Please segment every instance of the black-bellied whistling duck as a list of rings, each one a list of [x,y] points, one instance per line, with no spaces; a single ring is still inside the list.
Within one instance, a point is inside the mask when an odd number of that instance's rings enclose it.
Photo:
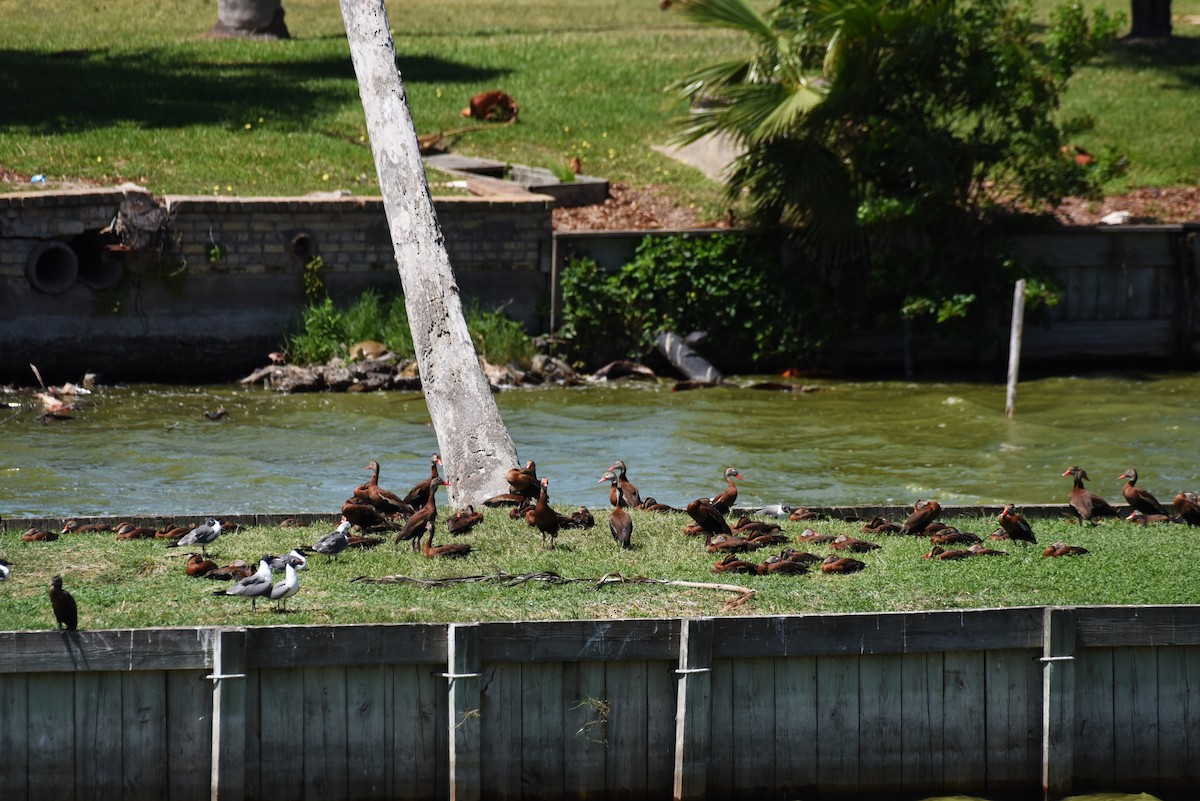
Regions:
[[[477,512],[472,504],[460,510],[450,517],[447,522],[447,530],[452,535],[458,535],[467,533],[475,526],[482,522],[483,518],[482,512]]]
[[[1200,526],[1200,500],[1194,492],[1182,491],[1173,498],[1173,506],[1178,516],[1187,524],[1193,526]]]
[[[754,550],[784,544],[789,541],[789,536],[779,531],[775,531],[767,533],[744,537],[746,539],[749,549]]]
[[[730,553],[743,552],[752,549],[749,543],[746,539],[733,535],[714,535],[705,531],[705,549],[710,553]]]
[[[590,529],[594,527],[595,523],[594,517],[587,507],[581,505],[578,509],[570,514],[571,527],[583,529]]]
[[[762,521],[753,521],[747,516],[742,515],[735,525],[731,526],[732,531],[740,536],[755,536],[763,534],[770,534],[782,531],[782,527],[777,523]]]
[[[861,533],[880,534],[894,534],[899,533],[901,529],[901,525],[881,516],[877,516],[867,523],[864,523],[860,529]]]
[[[1055,542],[1046,548],[1043,552],[1043,557],[1056,557],[1087,554],[1089,551],[1085,548],[1078,546],[1072,546],[1062,542]]]
[[[937,501],[919,499],[914,504],[914,509],[899,530],[900,535],[912,534],[917,535],[924,533],[926,529],[941,512],[941,506]]]
[[[128,522],[123,522],[116,528],[116,540],[131,540],[149,538],[154,538],[156,533],[155,529],[147,527],[140,527]]]
[[[508,506],[519,506],[526,500],[525,496],[518,493],[513,492],[492,496],[481,503],[486,507],[492,508]]]
[[[709,537],[714,534],[731,535],[731,529],[724,517],[707,498],[699,498],[689,503],[686,508],[687,513],[701,530]]]
[[[619,544],[622,549],[628,550],[632,549],[631,538],[633,530],[633,521],[627,510],[627,501],[619,485],[619,476],[611,470],[603,474],[606,479],[610,481],[610,489],[609,498],[612,508],[609,519],[610,532],[615,542]]]
[[[77,519],[68,519],[64,524],[61,534],[71,533],[85,533],[108,532],[113,530],[112,524],[106,523],[99,523],[81,524]]]
[[[506,479],[512,489],[513,493],[535,501],[539,496],[541,489],[541,485],[536,472],[536,466],[533,460],[528,460],[524,468],[513,468],[507,471]]]
[[[540,480],[540,493],[532,515],[533,525],[538,528],[542,535],[543,548],[546,547],[547,536],[549,538],[550,548],[554,549],[560,526],[559,514],[549,506],[548,493],[549,478],[545,477]]]
[[[407,517],[413,513],[413,506],[392,492],[378,485],[380,469],[379,463],[372,459],[364,469],[373,471],[371,479],[366,483],[356,488],[353,493],[354,497],[369,503],[385,516],[394,515],[401,515]],[[436,474],[436,462],[433,468]]]
[[[25,530],[21,537],[22,541],[27,542],[51,542],[59,539],[59,534],[55,532],[43,529],[39,529],[34,526]]]
[[[811,553],[790,548],[783,548],[778,556],[780,559],[810,563],[819,562],[823,561],[821,557]]]
[[[1141,511],[1133,510],[1125,519],[1140,525],[1154,524],[1176,522],[1176,519],[1168,514],[1147,514]]]
[[[790,575],[797,575],[807,573],[809,568],[807,563],[801,561],[784,559],[780,559],[776,557],[771,557],[758,566],[757,574],[762,575],[781,574]]]
[[[63,581],[61,575],[56,575],[52,578],[49,593],[52,608],[56,621],[56,625],[59,630],[76,631],[78,622],[78,614],[76,601],[70,593],[63,588]]]
[[[1119,480],[1128,480],[1122,489],[1122,495],[1133,510],[1143,513],[1140,521],[1143,526],[1148,524],[1150,515],[1160,515],[1164,517],[1169,517],[1167,512],[1156,498],[1147,490],[1137,487],[1138,473],[1134,468],[1128,468],[1119,476]]]
[[[201,577],[205,576],[210,572],[217,569],[216,563],[211,560],[204,558],[201,554],[188,554],[188,560],[185,567],[185,572],[188,577]]]
[[[976,544],[982,541],[978,535],[967,532],[962,532],[953,527],[949,527],[931,535],[930,540],[931,544],[944,546],[954,544]]]
[[[853,573],[862,571],[866,566],[865,562],[849,557],[841,557],[831,554],[821,562],[821,569],[823,573]]]
[[[327,556],[327,561],[334,559],[349,546],[348,532],[352,524],[350,520],[343,516],[334,530],[318,539],[310,550]]]
[[[1089,478],[1086,471],[1077,466],[1073,466],[1064,471],[1063,476],[1072,476],[1074,481],[1073,486],[1069,494],[1069,503],[1081,520],[1092,522],[1095,517],[1118,517],[1117,511],[1102,498],[1087,490],[1083,482]]]
[[[197,526],[179,539],[169,544],[168,547],[180,547],[199,544],[202,552],[206,557],[206,546],[215,542],[222,532],[222,525],[216,518],[208,517],[203,524]]]
[[[195,528],[196,524],[177,525],[172,522],[165,524],[155,531],[154,538],[161,539],[177,540]]]
[[[236,560],[225,567],[217,567],[204,574],[204,578],[215,580],[240,580],[254,574],[254,569],[243,560]]]
[[[821,534],[810,528],[806,528],[796,537],[797,541],[806,544],[826,544],[831,543],[840,535],[826,534]]]
[[[383,544],[383,539],[357,534],[347,533],[347,548],[353,548],[368,549]]]
[[[396,543],[407,540],[412,542],[413,551],[419,550],[426,522],[436,524],[437,513],[436,504],[436,489],[441,486],[448,486],[447,482],[440,477],[435,476],[430,479],[430,490],[425,505],[413,512],[395,538]]]
[[[836,550],[863,553],[872,550],[879,549],[881,546],[875,543],[862,540],[841,534],[828,543],[830,547]]]
[[[472,550],[472,545],[465,543],[451,543],[437,546],[433,545],[435,526],[433,521],[427,521],[424,533],[426,537],[422,547],[422,553],[427,558],[459,558],[467,556]]]
[[[818,511],[805,507],[800,507],[792,510],[787,519],[793,522],[800,522],[810,520],[823,520],[827,516]]]
[[[370,532],[399,529],[403,527],[385,516],[373,505],[365,500],[353,497],[346,500],[340,510],[341,516],[348,520],[351,524],[364,532]]]
[[[660,503],[653,497],[649,497],[644,499],[640,508],[641,510],[657,513],[664,513],[683,512],[683,510],[672,507],[666,504]]]
[[[739,559],[735,554],[730,553],[714,565],[711,569],[713,573],[737,573],[756,574],[760,565]]]
[[[963,549],[945,549],[940,545],[934,545],[930,551],[922,557],[925,559],[944,560],[955,560],[968,558],[973,555],[969,550]]]
[[[1004,533],[1004,538],[1014,541],[1036,544],[1036,538],[1028,521],[1019,513],[1015,509],[1013,504],[1006,504],[998,516],[998,521]],[[1000,539],[1003,538],[993,534],[992,539]]]
[[[627,467],[623,460],[617,460],[610,466],[609,471],[616,471],[617,477],[617,484],[624,499],[624,505],[628,508],[639,508],[642,504],[642,499],[636,486],[627,479]]]
[[[970,546],[967,550],[970,551],[973,556],[1000,556],[1007,555],[1007,552],[989,548],[981,543],[977,543]]]
[[[736,502],[738,495],[738,491],[732,479],[744,480],[736,468],[732,467],[727,467],[722,474],[727,483],[727,488],[722,492],[712,498],[711,502],[722,515],[728,514],[733,506]]]
[[[401,501],[414,510],[425,505],[430,489],[430,480],[439,475],[438,469],[442,462],[440,454],[435,453],[430,456],[430,476],[414,485],[405,495]]]

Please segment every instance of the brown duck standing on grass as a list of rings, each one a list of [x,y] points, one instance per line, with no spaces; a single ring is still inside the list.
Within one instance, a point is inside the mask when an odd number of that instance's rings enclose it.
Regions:
[[[536,504],[533,510],[531,517],[534,526],[538,528],[542,535],[542,544],[545,549],[548,536],[550,549],[554,549],[560,526],[560,515],[549,505],[548,492],[549,477],[540,478],[540,493]]]
[[[1194,492],[1182,491],[1173,498],[1173,507],[1181,520],[1191,526],[1200,526],[1200,500]]]
[[[632,550],[631,538],[633,529],[633,521],[626,507],[626,499],[619,486],[619,477],[614,471],[607,471],[602,479],[610,480],[610,503],[613,507],[609,519],[610,532],[614,540],[623,550]]]
[[[1128,468],[1119,476],[1119,480],[1128,480],[1122,489],[1122,494],[1126,501],[1133,510],[1143,513],[1140,519],[1141,525],[1146,526],[1151,515],[1169,516],[1166,510],[1156,498],[1147,490],[1137,487],[1138,473],[1134,468]]]
[[[1069,495],[1069,504],[1082,521],[1093,522],[1096,517],[1119,517],[1118,512],[1102,498],[1086,489],[1083,482],[1089,479],[1086,471],[1077,466],[1071,466],[1061,475],[1073,477],[1074,483]]]
[[[51,604],[58,630],[77,631],[78,617],[77,604],[71,593],[63,588],[63,580],[60,575],[56,575],[52,578],[49,593]]]
[[[732,467],[727,467],[723,473],[723,477],[727,484],[727,488],[722,492],[712,498],[711,502],[722,515],[729,514],[738,497],[738,490],[732,479],[744,480],[736,468]]]
[[[402,541],[411,541],[413,550],[419,550],[426,522],[436,523],[437,514],[436,503],[436,489],[441,486],[448,486],[447,482],[439,477],[430,478],[430,491],[425,505],[412,514],[398,533],[395,539],[396,544]]]
[[[639,508],[642,504],[642,499],[636,486],[627,479],[627,467],[624,461],[620,460],[615,460],[608,470],[617,472],[617,484],[624,499],[624,506],[628,508]]]
[[[899,534],[904,535],[912,534],[917,535],[924,533],[929,526],[941,512],[941,506],[937,501],[919,499],[914,504],[913,512],[909,515],[904,524],[900,527]]]
[[[728,523],[711,501],[705,498],[700,498],[689,503],[686,508],[687,513],[708,539],[715,534],[730,536],[732,532]]]
[[[412,506],[390,491],[378,485],[380,466],[376,460],[371,460],[364,469],[373,471],[372,478],[366,483],[356,488],[353,493],[354,497],[366,501],[376,508],[383,515],[388,516],[393,515],[410,516],[414,510]]]
[[[992,534],[992,539],[1006,539],[1014,541],[1036,544],[1036,537],[1028,521],[1019,513],[1015,509],[1014,504],[1006,504],[998,516],[998,521],[1003,531],[1003,535]]]
[[[427,501],[431,480],[439,475],[439,465],[443,464],[439,454],[435,453],[430,456],[430,476],[413,486],[402,499],[404,503],[413,509],[423,507]]]

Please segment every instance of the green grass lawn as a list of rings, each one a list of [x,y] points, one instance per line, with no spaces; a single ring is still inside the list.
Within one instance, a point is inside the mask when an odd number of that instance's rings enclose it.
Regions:
[[[69,13],[48,13],[42,5],[0,0],[5,27],[0,36],[0,76],[5,87],[5,113],[0,119],[0,190],[28,189],[30,175],[46,174],[50,186],[136,181],[158,194],[294,195],[339,188],[374,195],[378,188],[338,5],[326,0],[287,0],[284,5],[293,40],[280,42],[210,40],[203,37],[217,19],[214,2],[107,0],[74,5]],[[652,2],[626,0],[581,4],[531,0],[516,5],[495,0],[404,3],[391,8],[399,64],[419,133],[451,130],[465,122],[458,112],[475,92],[501,87],[521,105],[520,123],[452,137],[453,151],[539,166],[561,165],[578,156],[586,173],[640,186],[663,185],[681,202],[715,215],[722,203],[719,187],[651,149],[665,141],[673,108],[662,88],[695,67],[734,54],[743,43],[735,36],[698,27]],[[1179,41],[1166,46],[1116,47],[1102,62],[1078,75],[1065,99],[1064,113],[1087,116],[1094,125],[1076,139],[1089,150],[1125,154],[1130,170],[1108,188],[1193,183],[1200,168],[1200,141],[1192,133],[1200,113],[1200,37],[1185,16],[1200,13],[1200,0],[1175,0]],[[1128,2],[1104,0],[1106,7],[1128,13]],[[1052,3],[1038,0],[1039,15],[1045,16]]]
[[[599,512],[595,529],[562,531],[556,550],[544,550],[537,530],[511,520],[504,509],[488,511],[483,525],[453,541],[472,543],[473,553],[461,560],[428,560],[404,544],[387,543],[369,551],[347,551],[335,562],[316,555],[301,574],[301,591],[287,603],[288,613],[272,613],[264,602],[253,615],[246,599],[212,595],[228,584],[184,575],[184,556],[161,540],[115,541],[113,534],[72,534],[51,543],[23,543],[17,530],[0,534],[0,556],[13,563],[13,578],[0,585],[0,630],[48,629],[55,625],[46,594],[50,577],[60,572],[79,605],[82,629],[164,626],[442,622],[446,621],[588,619],[971,608],[1028,605],[1181,604],[1197,602],[1200,586],[1191,567],[1200,556],[1200,537],[1184,525],[1139,526],[1119,520],[1086,527],[1064,519],[1033,521],[1040,545],[993,544],[1010,555],[945,562],[921,558],[931,549],[927,537],[869,536],[883,547],[861,557],[868,568],[854,575],[714,575],[710,570],[719,557],[705,552],[701,539],[682,535],[687,516],[634,512],[634,551],[619,551],[608,532],[606,511]],[[332,527],[320,523],[305,529],[258,527],[223,535],[210,550],[221,565],[238,558],[257,564],[258,556],[312,543]],[[516,584],[495,580],[428,587],[409,584],[373,584],[353,579],[401,575],[414,578],[521,575],[544,571],[586,581],[562,584],[536,580]],[[597,585],[596,579],[614,576],[735,584],[755,589],[755,597],[733,611],[724,606],[737,596],[724,590],[639,583]],[[1089,548],[1089,555],[1043,559],[1041,546],[1058,540]],[[985,537],[996,527],[992,518],[949,521]],[[820,532],[858,534],[858,523],[815,522]],[[749,554],[748,559],[760,562],[778,547]],[[833,552],[827,545],[804,548],[822,557]],[[785,522],[785,531],[794,537],[805,525]],[[452,540],[442,532],[438,543]]]

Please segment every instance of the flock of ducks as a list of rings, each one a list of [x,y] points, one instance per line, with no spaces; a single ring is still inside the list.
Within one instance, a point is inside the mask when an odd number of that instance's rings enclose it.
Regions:
[[[300,592],[299,572],[307,567],[310,555],[324,555],[329,562],[349,548],[372,548],[386,541],[376,534],[394,534],[394,543],[408,542],[427,558],[460,558],[472,553],[472,545],[460,541],[435,546],[438,488],[450,484],[439,474],[440,455],[431,455],[430,474],[401,497],[379,485],[380,464],[372,459],[365,469],[372,471],[371,479],[355,488],[342,506],[338,526],[309,546],[301,546],[284,555],[263,554],[255,571],[241,559],[222,567],[209,558],[207,549],[230,527],[211,516],[199,525],[149,529],[125,522],[114,525],[67,520],[59,533],[32,528],[21,535],[24,542],[53,541],[61,534],[107,531],[119,539],[158,538],[170,540],[168,547],[200,548],[187,553],[186,575],[233,582],[213,595],[249,598],[253,613],[259,598],[276,602],[276,611],[285,611],[285,601]],[[685,513],[691,520],[682,531],[685,536],[702,537],[705,551],[722,557],[712,567],[712,573],[801,574],[817,568],[824,573],[857,573],[868,565],[851,554],[866,554],[880,548],[880,544],[848,535],[820,534],[808,527],[794,538],[784,533],[780,518],[795,522],[824,518],[819,511],[780,504],[759,509],[757,521],[743,514],[731,524],[741,473],[732,466],[722,472],[726,488],[714,496],[697,498],[681,510],[642,496],[629,477],[625,462],[617,459],[597,480],[609,484],[609,529],[614,542],[623,550],[633,549],[634,518],[629,511]],[[553,549],[562,529],[592,529],[596,521],[585,505],[566,515],[550,507],[549,477],[538,477],[533,460],[506,473],[510,491],[482,502],[486,507],[510,507],[509,515],[540,531],[543,547]],[[935,500],[921,499],[901,524],[879,516],[861,525],[862,534],[929,536],[932,548],[923,558],[945,561],[1007,554],[986,545],[983,538],[937,521],[943,507]],[[1200,527],[1200,503],[1195,492],[1178,492],[1170,510],[1138,484],[1138,472],[1130,467],[1121,474],[1123,498],[1132,511],[1126,517],[1143,525],[1176,522]],[[1121,512],[1084,486],[1088,472],[1074,465],[1062,473],[1074,480],[1067,501],[1080,521],[1093,524],[1102,517],[1122,517]],[[1036,545],[1033,528],[1011,503],[997,517],[998,527],[987,539]],[[78,606],[59,575],[54,575],[48,592],[58,630],[75,631],[78,624]],[[445,527],[452,536],[469,532],[484,516],[470,505],[449,517]],[[1083,547],[1056,541],[1043,549],[1044,558],[1087,554]],[[834,553],[822,557],[794,546],[827,545]],[[748,557],[751,552],[783,546],[760,563]],[[9,561],[0,558],[0,583],[9,579],[12,571]]]

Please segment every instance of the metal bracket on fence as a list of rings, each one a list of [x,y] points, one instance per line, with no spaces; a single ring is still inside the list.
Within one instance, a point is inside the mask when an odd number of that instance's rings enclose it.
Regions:
[[[1076,658],[1073,656],[1055,656],[1051,657],[1039,657],[1037,661],[1044,663],[1064,661],[1072,661]]]
[[[246,678],[246,674],[209,674],[201,678],[211,680],[215,682],[223,679]]]
[[[710,672],[712,668],[702,667],[700,668],[683,668],[675,669],[675,673],[680,675]]]
[[[453,679],[466,678],[475,678],[480,677],[484,674],[477,672],[473,673],[437,673],[435,675],[453,680]]]

